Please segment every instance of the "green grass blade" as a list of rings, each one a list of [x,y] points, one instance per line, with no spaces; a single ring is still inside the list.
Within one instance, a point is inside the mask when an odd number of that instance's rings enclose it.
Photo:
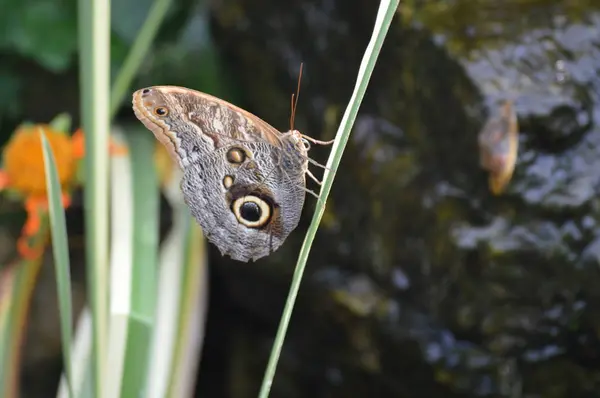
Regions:
[[[42,257],[38,256],[29,260],[22,260],[0,268],[0,398],[10,398],[15,396],[19,389],[19,384],[21,357],[21,349],[23,344],[31,298],[42,264]],[[49,223],[47,211],[39,211],[40,227],[31,241],[31,249],[40,251],[44,249],[49,233]]]
[[[105,397],[103,392],[107,382],[105,378],[107,345],[108,317],[108,142],[110,123],[109,119],[110,55],[110,0],[78,0],[79,50],[82,124],[85,135],[85,188],[84,197],[86,237],[86,261],[88,285],[88,300],[91,309],[93,325],[92,364],[92,383],[96,398]]]
[[[167,199],[173,207],[173,226],[171,231],[164,241],[160,254],[160,261],[159,294],[157,307],[155,332],[153,338],[151,358],[146,390],[149,398],[160,398],[167,397],[167,391],[171,375],[175,348],[178,335],[177,319],[181,309],[181,283],[184,272],[184,245],[190,221],[188,213],[182,213],[182,197],[180,192],[170,190],[168,186],[165,193]],[[176,175],[171,181],[179,180]]]
[[[53,252],[60,314],[62,346],[65,374],[69,393],[69,397],[73,398],[71,356],[72,324],[72,307],[70,265],[66,225],[64,209],[62,205],[61,188],[53,152],[48,141],[40,127],[39,131],[42,142],[46,181]]]
[[[259,394],[259,398],[267,398],[269,394],[279,358],[303,274],[311,247],[325,209],[325,204],[333,183],[336,171],[338,167],[367,87],[378,56],[388,30],[399,4],[399,0],[381,0],[372,36],[364,55],[359,70],[356,85],[339,127],[327,164],[327,169],[324,174],[323,182],[316,209],[301,249],[284,309]]]
[[[111,91],[109,116],[112,121],[133,79],[143,61],[172,1],[173,0],[156,0],[153,5],[146,20],[137,37],[127,57],[116,78]],[[75,342],[73,363],[78,365],[75,376],[75,393],[77,397],[89,396],[90,377],[89,373],[90,359],[89,355],[91,348],[88,344],[90,335],[93,331],[88,321],[89,312],[84,312],[81,316],[80,322],[81,332],[77,329],[78,334]],[[58,396],[62,398],[67,396],[64,374],[61,379],[61,384]]]
[[[173,359],[173,371],[169,386],[169,397],[174,398],[192,396],[203,343],[208,300],[209,286],[207,245],[202,230],[196,222],[189,219],[189,209],[185,214],[189,221],[186,239],[184,240],[185,246],[184,272],[181,282],[181,299],[178,323],[178,330],[177,343]]]
[[[147,134],[147,130],[141,128],[131,129],[128,138],[132,161],[134,212],[133,247],[133,276],[131,310],[134,321],[127,350],[128,354],[124,376],[128,384],[123,386],[122,397],[138,396],[146,382],[146,378],[148,367],[148,358],[156,307],[158,250],[159,244],[159,199],[158,180],[153,161],[154,150],[156,142],[153,135]]]
[[[181,280],[184,273],[183,245],[187,229],[185,225],[180,225],[178,214],[175,211],[173,229],[166,238],[162,246],[160,257],[160,273],[155,332],[153,338],[149,374],[145,390],[148,398],[162,398],[167,396],[166,392],[168,387],[177,336],[177,316],[180,311]]]
[[[111,219],[116,222],[111,222],[111,267],[119,272],[111,272],[110,324],[109,339],[110,343],[108,357],[109,366],[107,373],[106,397],[119,398],[122,384],[125,350],[127,342],[129,319],[131,308],[131,293],[133,261],[132,243],[133,239],[133,202],[131,160],[128,155],[111,158]],[[123,140],[122,134],[116,132],[112,137],[117,144],[122,144]]]
[[[19,374],[21,359],[21,348],[25,334],[25,327],[31,296],[39,272],[41,261],[24,261],[15,263],[0,270],[0,282],[1,286],[0,295],[0,345],[0,397],[5,398],[14,397],[19,389]]]
[[[185,204],[179,185],[182,173],[176,168],[164,192],[173,209],[174,226],[162,245],[159,285],[159,301],[157,306],[156,327],[153,342],[151,365],[147,386],[148,398],[191,396],[186,386],[195,382],[196,368],[201,350],[201,344],[204,333],[204,322],[206,314],[207,290],[206,278],[207,268],[204,240],[201,232],[195,233],[199,227],[190,219],[189,210]],[[173,393],[173,385],[182,386],[177,393]],[[189,245],[191,238],[195,244]],[[188,382],[190,373],[192,382]]]
[[[110,115],[111,120],[117,112],[125,96],[129,92],[131,82],[139,69],[159,29],[173,0],[155,0],[143,25],[140,30],[116,79],[112,87],[110,105]]]
[[[3,398],[10,396],[14,384],[12,375],[14,368],[11,363],[11,343],[14,341],[13,334],[15,319],[14,315],[15,309],[14,289],[19,277],[17,270],[18,263],[11,266],[6,266],[0,270],[0,387],[0,397]]]
[[[131,131],[128,137],[130,157],[122,156],[113,158],[112,176],[112,250],[111,267],[120,271],[112,274],[111,283],[111,306],[109,368],[110,375],[108,379],[107,396],[114,397],[138,397],[145,387],[155,307],[158,241],[158,225],[159,203],[158,186],[153,164],[154,138],[140,129]],[[114,138],[118,143],[120,134],[114,134]]]
[[[71,352],[72,353],[71,360],[73,372],[72,379],[73,393],[75,397],[83,398],[93,397],[93,392],[90,385],[91,371],[91,363],[90,359],[91,349],[92,324],[91,315],[89,308],[84,307],[77,322],[75,336],[73,340]],[[61,377],[57,398],[68,398],[69,392],[64,371]]]
[[[173,263],[170,267],[174,270],[177,265],[177,279],[173,282],[175,289],[178,293],[177,302],[172,304],[177,307],[177,312],[172,316],[175,335],[170,348],[170,355],[168,364],[171,368],[161,387],[166,388],[153,397],[180,397],[192,395],[202,348],[207,307],[208,295],[208,263],[206,245],[201,228],[189,217],[189,208],[185,205],[180,187],[181,171],[175,167],[174,173],[164,191],[166,197],[174,209],[175,223],[173,232],[179,232],[178,236],[174,236],[178,243],[177,264]],[[156,336],[157,341],[162,337]]]

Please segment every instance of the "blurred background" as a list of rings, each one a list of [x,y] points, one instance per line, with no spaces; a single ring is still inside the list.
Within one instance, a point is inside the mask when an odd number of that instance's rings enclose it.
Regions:
[[[386,40],[338,173],[322,224],[313,247],[272,390],[271,397],[509,397],[513,398],[600,397],[600,2],[593,0],[403,0]],[[159,84],[180,85],[211,93],[245,108],[284,132],[289,127],[290,97],[295,90],[301,61],[304,67],[295,125],[303,133],[322,140],[332,139],[352,91],[362,54],[370,36],[377,9],[376,0],[178,0],[174,2],[132,89]],[[256,397],[288,290],[295,261],[316,202],[308,194],[301,224],[276,253],[256,263],[238,263],[225,258],[210,244],[210,297],[203,352],[198,373],[197,396],[237,398]],[[68,112],[79,126],[77,9],[75,0],[3,0],[0,15],[0,146],[5,144],[22,121],[46,123],[61,112]],[[61,369],[60,334],[51,252],[46,254],[31,304],[23,350],[21,382],[23,398],[53,396]],[[513,99],[519,122],[519,154],[513,178],[503,195],[491,195],[485,171],[480,168],[476,134],[504,99]],[[119,69],[153,0],[113,0],[111,53],[114,71]],[[81,309],[85,295],[82,193],[75,192],[67,213],[75,307]],[[0,262],[7,265],[17,254],[17,241],[26,218],[24,207],[4,196],[0,201]],[[117,115],[116,123],[137,123],[127,99]],[[162,198],[161,231],[171,226],[170,208]],[[312,157],[324,164],[328,147],[311,150]]]

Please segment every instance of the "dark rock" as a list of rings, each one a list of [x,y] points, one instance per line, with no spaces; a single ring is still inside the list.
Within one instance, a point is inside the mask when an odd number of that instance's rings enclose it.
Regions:
[[[597,391],[600,372],[598,328],[600,273],[597,254],[600,133],[598,118],[600,15],[597,8],[566,10],[552,2],[493,8],[485,2],[406,3],[391,28],[339,170],[323,224],[315,242],[271,397],[344,396],[447,397],[451,396],[590,397]],[[346,105],[376,13],[376,1],[231,1],[217,3],[213,15],[214,31],[219,48],[244,90],[246,108],[283,130],[287,128],[290,95],[294,91],[300,62],[305,63],[296,125],[314,138],[331,139]],[[247,361],[254,370],[241,396],[255,396],[275,331],[296,256],[313,206],[309,200],[301,226],[278,252],[256,267],[234,264],[219,269],[233,307],[249,315],[243,323],[225,323],[239,331],[254,326],[244,337],[253,341],[242,358],[233,353],[231,361]],[[515,174],[506,194],[495,199],[488,191],[486,178],[478,163],[476,135],[492,108],[507,98],[515,99],[522,141]],[[325,160],[325,149],[313,152],[318,161]]]

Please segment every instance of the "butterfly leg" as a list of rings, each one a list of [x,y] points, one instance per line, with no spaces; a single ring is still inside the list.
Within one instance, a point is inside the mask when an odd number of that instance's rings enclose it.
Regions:
[[[322,185],[322,181],[315,177],[310,170],[306,170],[306,174],[310,177],[320,186]]]
[[[335,139],[328,141],[323,141],[315,139],[306,135],[302,134],[302,137],[307,140],[313,143],[321,145],[330,145],[334,143],[335,141]]]
[[[326,170],[331,171],[331,169],[326,166],[321,164],[310,158],[307,158],[309,162],[321,168]]]
[[[304,191],[312,195],[316,198],[318,199],[319,197],[320,196],[313,191],[309,189],[302,187]]]

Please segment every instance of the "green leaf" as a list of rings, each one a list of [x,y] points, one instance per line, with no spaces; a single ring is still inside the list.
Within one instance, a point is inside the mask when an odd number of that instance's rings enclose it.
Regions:
[[[160,256],[158,301],[156,314],[149,373],[146,386],[147,398],[168,398],[192,396],[195,377],[194,366],[198,363],[202,346],[207,308],[208,292],[208,266],[206,244],[201,228],[189,215],[189,209],[184,201],[180,186],[181,170],[176,170],[164,189],[165,196],[173,208],[173,227],[163,242]]]
[[[72,381],[71,354],[70,350],[72,337],[72,311],[70,266],[65,216],[61,198],[61,189],[54,157],[52,150],[42,129],[38,129],[42,142],[49,207],[49,213],[56,278],[61,322],[62,347],[65,372],[70,397],[73,398]]]
[[[116,114],[125,96],[130,90],[130,84],[145,58],[152,43],[170,7],[172,0],[155,0],[153,5],[149,10],[145,21],[141,28],[121,69],[112,87],[110,101],[110,113],[112,118]]]
[[[194,221],[189,219],[189,214],[187,217],[189,222],[186,238],[184,242],[186,246],[185,254],[184,273],[181,280],[180,309],[178,316],[178,334],[172,366],[172,375],[169,386],[169,398],[173,398],[185,396],[192,396],[195,379],[195,372],[191,372],[188,367],[198,363],[203,342],[209,290],[208,271],[208,259],[207,246],[201,227]]]
[[[76,328],[76,333],[73,341],[71,353],[71,360],[73,372],[72,383],[72,389],[76,397],[83,398],[93,398],[93,388],[91,382],[92,375],[91,362],[92,330],[92,325],[91,314],[89,309],[86,305],[80,313]],[[64,371],[60,382],[57,398],[68,398],[69,391]]]
[[[76,10],[74,1],[63,1],[31,0],[29,1],[11,1],[11,7],[3,6],[5,17],[0,19],[3,29],[3,33],[0,37],[0,48],[7,47],[15,50],[21,54],[35,60],[48,69],[54,72],[62,72],[70,66],[77,47],[77,39]]]
[[[148,362],[156,302],[157,276],[159,195],[157,178],[153,162],[154,138],[139,128],[128,133],[129,147],[129,156],[114,157],[112,161],[112,229],[112,255],[111,262],[113,269],[119,269],[119,273],[112,276],[111,287],[110,350],[107,358],[112,365],[108,370],[106,391],[110,397],[139,397],[146,382]],[[114,138],[117,142],[121,141],[121,134],[115,134]]]
[[[24,336],[23,325],[27,318],[31,296],[41,264],[40,260],[23,261],[12,264],[3,268],[0,273],[1,281],[3,288],[0,292],[0,303],[4,309],[0,315],[0,397],[15,397],[18,386],[21,349]],[[47,228],[45,216],[42,228]]]
[[[131,295],[131,314],[132,320],[129,343],[127,349],[124,373],[123,397],[138,396],[141,388],[146,382],[147,360],[148,358],[156,304],[158,251],[159,241],[159,198],[158,181],[153,161],[155,142],[153,135],[147,133],[145,129],[138,128],[132,131],[128,136],[132,164],[134,206],[133,213],[133,261]]]
[[[2,111],[0,114],[0,122],[4,116],[15,116],[20,110],[22,103],[18,98],[21,92],[22,83],[21,76],[8,69],[0,69],[0,91],[2,94],[0,97],[0,108]]]
[[[54,130],[65,133],[69,133],[71,128],[71,124],[72,120],[70,115],[67,113],[61,113],[54,117],[49,124]]]
[[[131,44],[138,35],[149,11],[155,0],[120,0],[114,2],[111,11],[111,20],[113,32],[119,36],[129,44]]]

